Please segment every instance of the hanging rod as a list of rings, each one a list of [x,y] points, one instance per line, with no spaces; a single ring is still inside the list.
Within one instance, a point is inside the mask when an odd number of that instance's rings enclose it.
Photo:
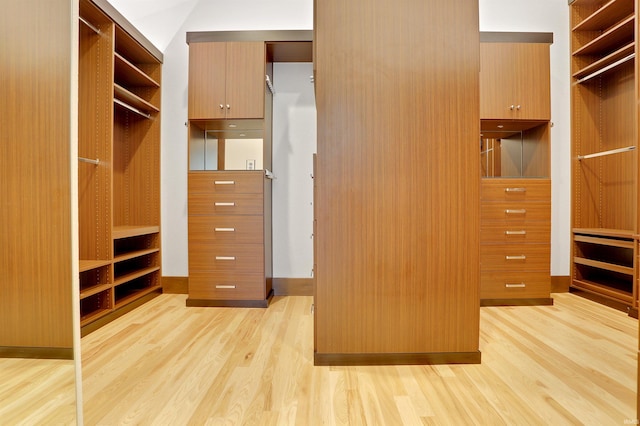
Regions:
[[[97,34],[101,34],[101,30],[93,25],[82,17],[79,17],[79,20],[87,26]]]
[[[151,115],[140,110],[118,99],[114,99],[114,102],[133,112],[138,114],[146,118],[151,118]]]
[[[266,83],[269,89],[273,96],[274,93],[275,95],[275,91],[272,83],[269,76],[267,74],[266,77]]]
[[[633,53],[609,65],[590,74],[578,80],[577,80],[576,84],[579,84],[589,80],[613,68],[634,58],[636,53]]]
[[[578,160],[580,160],[597,157],[610,155],[620,153],[631,151],[636,149],[636,146],[629,146],[627,147],[599,152],[582,156],[580,155],[578,156]]]
[[[83,157],[78,157],[78,160],[81,162],[89,163],[97,165],[101,164],[99,159],[91,159]]]
[[[494,150],[493,148],[489,148],[489,149],[480,152],[481,155],[485,154],[489,154],[488,153],[493,151]]]

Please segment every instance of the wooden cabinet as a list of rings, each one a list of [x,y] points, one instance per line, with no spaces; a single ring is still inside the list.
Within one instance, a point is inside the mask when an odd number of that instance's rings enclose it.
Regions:
[[[572,190],[573,194],[572,225],[572,290],[591,293],[632,309],[637,308],[637,257],[634,253],[633,235],[638,231],[638,157],[636,151],[638,144],[638,64],[634,58],[637,9],[635,2],[628,0],[614,0],[607,2],[576,0],[570,4],[571,29],[572,107]]]
[[[271,292],[271,279],[265,247],[270,241],[267,231],[270,225],[265,223],[265,173],[261,170],[236,172],[223,171],[209,172],[189,172],[189,296],[186,306],[236,306],[267,307]]]
[[[190,42],[189,47],[189,78],[188,103],[189,119],[223,119],[264,118],[265,64],[265,42]]]
[[[481,218],[480,236],[481,289],[480,296],[482,305],[525,304],[551,304],[550,293],[550,179],[499,179],[483,179],[481,186]]]
[[[316,2],[314,41],[318,144],[315,175],[316,219],[315,349],[315,364],[366,364],[479,362],[479,161],[475,141],[479,136],[478,76],[479,55],[478,2],[466,0],[405,0],[393,3],[379,0],[326,0]],[[448,43],[432,43],[436,38]]]
[[[79,119],[78,165],[79,197],[80,310],[83,333],[93,330],[108,320],[110,314],[161,292],[160,249],[160,90],[162,56],[148,41],[134,37],[128,23],[116,20],[90,0],[82,0],[80,4]]]
[[[547,120],[551,120],[550,105],[550,77],[549,48],[548,43],[510,42],[481,42],[480,47],[481,61],[480,84],[480,119]]]

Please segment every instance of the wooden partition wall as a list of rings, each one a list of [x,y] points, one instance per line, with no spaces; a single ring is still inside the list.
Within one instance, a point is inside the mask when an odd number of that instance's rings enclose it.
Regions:
[[[333,364],[479,362],[479,163],[478,159],[479,111],[479,39],[477,2],[465,0],[402,0],[398,2],[326,0],[315,2],[315,77],[318,118],[318,142],[316,170],[315,364]]]

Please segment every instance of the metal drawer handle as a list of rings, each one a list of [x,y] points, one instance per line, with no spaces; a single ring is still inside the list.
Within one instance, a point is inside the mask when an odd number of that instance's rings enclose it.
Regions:
[[[236,259],[236,257],[234,256],[216,256],[215,259],[218,260],[222,260],[235,261]]]
[[[512,188],[505,188],[505,192],[526,192],[526,188],[522,187],[516,187]]]
[[[217,185],[234,185],[235,183],[235,181],[214,181],[214,184]]]
[[[526,256],[525,255],[521,255],[511,256],[508,255],[504,257],[506,258],[504,259],[509,260],[526,260]]]
[[[525,230],[521,230],[519,231],[505,231],[505,234],[508,235],[526,235],[526,231]]]
[[[235,202],[215,202],[215,206],[235,206]]]
[[[526,209],[506,209],[505,212],[505,214],[526,214]]]
[[[216,285],[216,288],[219,289],[234,289],[237,287],[234,285]]]
[[[235,232],[235,228],[215,228],[215,231],[218,232]]]
[[[505,284],[505,288],[525,288],[526,286],[527,285],[523,282],[521,283],[507,283]]]

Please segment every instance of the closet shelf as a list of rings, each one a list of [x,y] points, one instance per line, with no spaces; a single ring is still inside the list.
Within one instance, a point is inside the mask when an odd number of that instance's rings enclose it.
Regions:
[[[104,284],[92,287],[91,287],[81,291],[80,294],[80,299],[84,299],[104,291],[109,289],[112,288],[112,284]]]
[[[150,77],[144,72],[117,52],[115,52],[114,60],[115,68],[114,66],[115,80],[120,83],[129,86],[151,87],[156,88],[160,87],[159,83]]]
[[[162,287],[158,285],[154,285],[131,293],[117,300],[115,304],[115,310],[130,303],[135,300],[139,299],[153,292],[160,290]]]
[[[107,266],[111,264],[111,260],[80,260],[79,263],[79,270],[80,272],[84,272],[102,267]]]
[[[591,80],[591,79],[619,66],[635,57],[635,46],[633,42],[631,42],[601,59],[586,66],[573,74],[573,77],[579,80],[575,83],[582,83]]]
[[[572,233],[579,235],[585,235],[598,236],[618,238],[622,238],[633,239],[634,231],[630,230],[625,230],[605,228],[574,228]]]
[[[137,236],[153,234],[159,233],[161,227],[157,226],[117,226],[112,228],[112,237],[114,240]]]
[[[633,13],[633,1],[625,0],[611,0],[608,3],[601,7],[574,27],[572,31],[586,31],[603,30],[610,27],[625,17]]]
[[[147,116],[151,113],[155,113],[159,112],[159,108],[158,108],[130,91],[114,82],[114,101],[122,101],[121,106],[128,107],[136,112]]]
[[[604,54],[620,45],[634,41],[634,26],[635,20],[633,15],[626,18],[622,21],[590,42],[573,52],[573,56],[586,55],[591,55]]]
[[[634,268],[596,260],[578,257],[576,256],[574,259],[574,263],[591,267],[619,273],[632,276],[634,272]]]
[[[83,327],[88,324],[112,312],[112,309],[108,308],[101,308],[103,309],[96,310],[89,313],[81,316],[81,327]]]
[[[633,241],[608,238],[587,236],[588,235],[574,235],[574,242],[579,242],[607,246],[623,248],[633,249],[634,245]]]
[[[144,276],[160,270],[159,266],[152,267],[141,269],[121,276],[115,279],[114,283],[114,287],[124,284],[133,280]]]
[[[625,290],[625,283],[621,283],[617,286],[610,282],[609,285],[604,285],[589,280],[581,279],[583,280],[574,279],[573,282],[572,287],[576,288],[614,300],[621,301],[631,304],[633,303],[633,296],[631,291]]]
[[[136,258],[144,256],[150,254],[159,252],[159,248],[151,248],[153,249],[137,250],[139,251],[128,252],[124,254],[116,256],[114,259],[114,263],[116,263]]]

